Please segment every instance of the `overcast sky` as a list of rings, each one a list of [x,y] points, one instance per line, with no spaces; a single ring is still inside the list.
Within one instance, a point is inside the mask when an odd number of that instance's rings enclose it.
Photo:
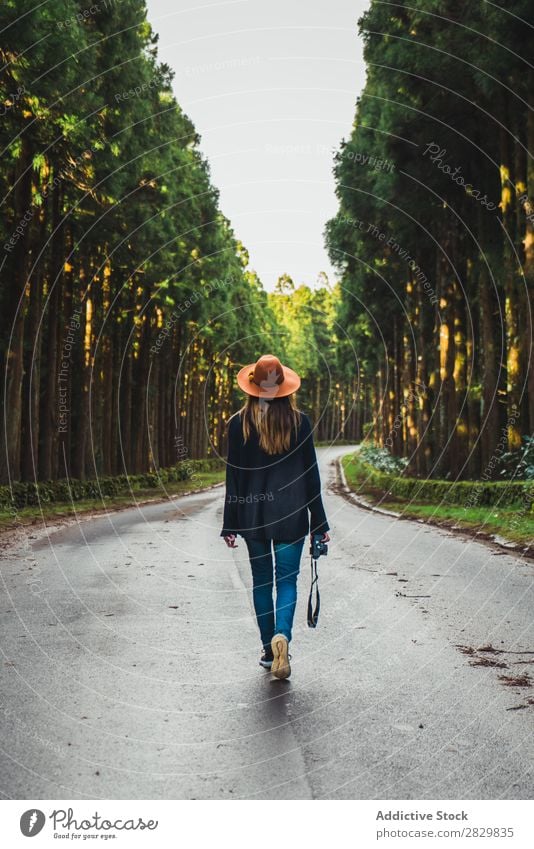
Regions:
[[[149,18],[159,37],[159,57],[175,70],[175,94],[201,135],[201,149],[210,162],[213,182],[220,191],[221,207],[250,253],[250,265],[257,271],[265,287],[271,289],[279,275],[287,271],[296,282],[314,285],[321,270],[334,277],[324,246],[323,231],[326,220],[337,210],[332,171],[333,151],[350,132],[357,98],[365,81],[361,42],[357,33],[357,20],[368,4],[365,0],[235,0],[193,5],[193,0],[147,0]]]

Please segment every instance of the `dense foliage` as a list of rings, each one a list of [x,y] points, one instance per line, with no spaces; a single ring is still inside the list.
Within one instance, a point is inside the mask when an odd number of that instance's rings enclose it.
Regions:
[[[522,437],[534,432],[534,371],[532,363],[532,318],[534,271],[534,74],[531,63],[534,7],[526,0],[503,3],[460,3],[455,0],[420,0],[391,4],[373,1],[359,24],[365,45],[367,83],[358,102],[352,135],[340,147],[335,168],[340,212],[326,226],[329,252],[341,275],[341,300],[338,321],[345,327],[357,356],[345,341],[345,381],[360,369],[358,396],[367,409],[371,437],[397,455],[408,457],[411,473],[449,478],[496,476],[501,453],[519,449]]]
[[[274,291],[268,295],[268,304],[275,320],[275,344],[280,356],[302,377],[302,383],[298,395],[299,404],[312,418],[317,439],[330,440],[347,437],[357,440],[361,435],[361,406],[355,402],[359,376],[355,372],[344,377],[340,357],[340,344],[346,337],[343,327],[336,321],[340,295],[339,286],[331,286],[325,275],[320,275],[319,285],[313,290],[304,283],[296,287],[292,279],[286,274],[280,277]]]
[[[499,477],[507,479],[513,478],[534,481],[534,437],[523,437],[523,439],[521,447],[511,452],[506,452],[499,458],[498,467],[498,473]]]
[[[347,480],[351,488],[360,495],[369,493],[385,501],[391,497],[409,501],[415,505],[425,503],[442,507],[454,505],[467,508],[490,507],[504,508],[509,507],[518,508],[516,516],[510,527],[521,520],[529,520],[534,508],[534,487],[531,481],[449,481],[428,479],[420,479],[399,474],[380,471],[373,465],[364,461],[358,453],[346,455],[342,460]]]
[[[222,452],[225,421],[241,402],[233,379],[238,368],[268,351],[277,354],[303,376],[298,405],[312,415],[318,439],[368,439],[381,448],[373,457],[411,474],[445,478],[532,477],[532,433],[534,429],[534,371],[531,364],[534,261],[534,113],[531,108],[534,76],[529,60],[533,15],[529,2],[464,4],[451,0],[388,4],[373,1],[360,23],[368,72],[350,138],[342,143],[334,164],[340,211],[326,226],[327,246],[341,278],[334,286],[325,278],[313,289],[283,274],[273,294],[264,291],[219,204],[194,126],[173,97],[171,69],[161,64],[143,0],[101,0],[89,6],[79,0],[5,0],[1,5],[0,164],[0,365],[3,378],[0,483],[137,474]]]
[[[156,471],[133,475],[101,476],[94,479],[79,480],[74,478],[35,482],[16,482],[10,485],[0,485],[0,510],[16,515],[19,509],[51,503],[69,504],[80,501],[94,499],[100,501],[120,495],[127,495],[142,489],[165,488],[165,484],[186,481],[196,481],[199,473],[219,471],[223,468],[223,462],[217,458],[180,461],[167,469],[161,468]]]
[[[398,457],[390,453],[387,448],[376,446],[371,443],[364,443],[358,451],[358,457],[361,461],[370,465],[379,471],[391,474],[400,474],[405,470],[407,462],[406,458]]]
[[[0,7],[1,108],[0,331],[3,401],[0,480],[31,480],[141,472],[219,449],[225,416],[237,405],[231,386],[236,369],[270,347],[267,295],[247,265],[247,256],[220,210],[194,127],[172,95],[170,69],[157,61],[156,40],[148,23],[143,0],[103,0],[90,5],[74,0],[4,0]]]

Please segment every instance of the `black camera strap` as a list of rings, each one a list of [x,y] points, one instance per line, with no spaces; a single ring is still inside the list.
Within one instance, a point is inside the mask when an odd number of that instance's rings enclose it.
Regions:
[[[312,557],[311,556],[311,585],[308,602],[307,617],[307,623],[309,628],[315,628],[318,622],[320,607],[320,597],[318,585],[317,560]],[[313,608],[313,598],[314,588],[315,590],[315,608]]]

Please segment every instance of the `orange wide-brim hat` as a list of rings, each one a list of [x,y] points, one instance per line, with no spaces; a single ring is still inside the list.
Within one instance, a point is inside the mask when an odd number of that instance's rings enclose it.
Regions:
[[[277,357],[269,354],[259,358],[257,362],[244,367],[238,372],[237,379],[238,386],[247,394],[256,397],[269,400],[285,397],[296,391],[300,386],[301,380],[297,373],[281,363]]]

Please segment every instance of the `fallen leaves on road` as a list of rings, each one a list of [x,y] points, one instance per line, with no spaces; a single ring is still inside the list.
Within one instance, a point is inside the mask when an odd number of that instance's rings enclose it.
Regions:
[[[519,676],[512,676],[500,675],[499,678],[505,686],[530,688],[532,685],[532,680],[527,673]]]
[[[469,665],[475,667],[510,668],[506,662],[487,657],[488,654],[496,655],[511,654],[534,654],[530,651],[524,651],[497,649],[490,644],[475,648],[471,646],[457,644],[456,646],[460,652],[466,655],[470,658]],[[504,686],[511,687],[528,688],[532,687],[532,680],[528,673],[520,675],[498,675],[499,680]],[[506,708],[507,711],[514,711],[524,709],[534,704],[534,698],[526,700],[526,703]],[[516,661],[511,661],[514,665],[519,664],[531,664],[533,660],[520,660]]]
[[[431,595],[428,594],[424,595],[409,595],[404,593],[400,591],[396,591],[395,594],[397,597],[412,598],[431,598]]]
[[[534,705],[534,699],[528,699],[525,703],[507,708],[505,709],[508,711],[515,711],[519,710],[526,709],[530,706]]]
[[[534,655],[534,651],[526,650],[516,650],[498,649],[490,644],[484,645],[476,648],[459,644],[455,646],[464,654],[469,655],[473,655],[478,652],[493,654],[506,654],[529,655]],[[516,662],[529,663],[532,661],[518,661]]]
[[[508,664],[503,661],[498,661],[494,659],[486,657],[478,657],[475,656],[469,661],[469,665],[474,666],[479,666],[499,668],[508,668]]]

